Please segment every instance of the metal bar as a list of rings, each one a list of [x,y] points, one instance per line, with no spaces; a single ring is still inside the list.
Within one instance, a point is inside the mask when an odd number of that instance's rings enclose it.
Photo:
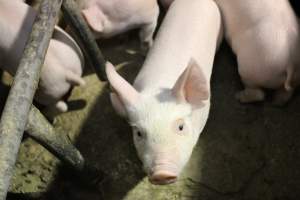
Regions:
[[[36,107],[32,106],[29,114],[28,121],[26,128],[27,133],[35,140],[42,145],[59,159],[67,164],[74,169],[79,171],[83,170],[84,166],[84,160],[81,154],[73,145],[67,136],[68,135],[56,133],[53,127],[47,120],[40,112]]]
[[[15,76],[14,81],[4,108],[0,123],[0,200],[5,200],[6,196],[20,144],[27,121],[34,94],[38,84],[41,67],[44,61],[45,56],[53,31],[62,2],[62,0],[43,0],[40,6],[38,14],[33,25],[33,28],[28,41],[26,45],[24,53]]]
[[[93,35],[87,24],[79,11],[77,4],[72,0],[64,0],[63,2],[62,9],[65,20],[66,20],[72,29],[78,37],[83,48],[87,58],[91,63],[92,64],[97,75],[99,79],[103,81],[107,80],[105,70],[105,64],[106,62],[100,49],[99,48]]]
[[[103,172],[91,165],[86,162],[79,151],[75,147],[71,142],[67,135],[56,132],[51,124],[47,120],[40,112],[36,107],[32,106],[30,112],[28,119],[28,124],[27,122],[26,130],[30,137],[31,137],[43,146],[49,151],[66,164],[69,168],[73,169],[82,180],[91,185],[95,185],[102,181],[104,176]]]

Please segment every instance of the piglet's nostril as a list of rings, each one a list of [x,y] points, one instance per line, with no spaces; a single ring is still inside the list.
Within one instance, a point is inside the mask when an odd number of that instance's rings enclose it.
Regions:
[[[149,178],[149,179],[152,184],[163,185],[173,183],[177,180],[177,176],[174,174],[170,172],[166,171],[161,171],[157,172],[154,172]]]

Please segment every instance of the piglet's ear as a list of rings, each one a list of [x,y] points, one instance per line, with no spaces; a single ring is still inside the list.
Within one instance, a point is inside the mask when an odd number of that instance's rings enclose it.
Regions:
[[[86,21],[92,30],[98,33],[104,32],[103,31],[104,27],[103,26],[103,18],[102,11],[95,5],[88,8],[82,10],[81,12]]]
[[[186,102],[191,104],[193,108],[198,108],[202,106],[203,106],[203,102],[204,100],[208,100],[210,93],[208,88],[208,84],[205,76],[201,68],[193,58],[189,61],[188,65],[185,70],[178,79],[175,84],[172,91],[175,97],[177,98],[178,102]]]
[[[114,92],[111,95],[111,99],[113,106],[115,109],[120,115],[125,117],[127,113],[127,109],[134,106],[137,102],[139,98],[139,93],[124,79],[117,73],[114,67],[111,63],[107,62],[106,65],[106,74],[109,82]]]
[[[110,98],[112,105],[114,109],[117,113],[119,115],[124,118],[127,118],[127,111],[124,104],[122,102],[118,96],[115,92],[111,92],[110,94]]]

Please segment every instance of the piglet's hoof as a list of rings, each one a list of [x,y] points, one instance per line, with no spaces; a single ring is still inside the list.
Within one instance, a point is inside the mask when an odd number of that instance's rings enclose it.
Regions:
[[[246,89],[239,92],[235,95],[235,98],[242,103],[250,103],[254,102],[263,101],[265,98],[265,93],[260,89]]]

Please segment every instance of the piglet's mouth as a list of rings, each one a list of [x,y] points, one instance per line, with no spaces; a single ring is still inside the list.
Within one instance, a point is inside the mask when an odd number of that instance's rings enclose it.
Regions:
[[[149,176],[149,180],[152,184],[159,185],[165,185],[170,184],[176,182],[177,179],[177,175],[176,174],[169,171],[166,171],[163,170],[159,171],[155,171]]]

